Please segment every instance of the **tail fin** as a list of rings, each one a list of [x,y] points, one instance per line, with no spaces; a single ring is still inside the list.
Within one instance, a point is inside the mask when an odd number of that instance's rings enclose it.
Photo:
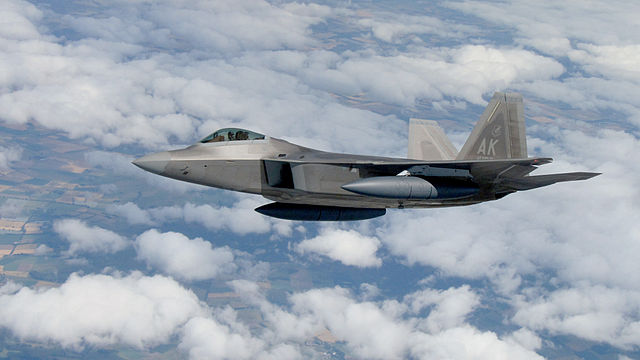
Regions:
[[[523,159],[528,157],[527,152],[524,116],[522,95],[515,93],[508,93],[496,92],[455,160],[512,159]]]
[[[454,160],[457,154],[457,151],[437,122],[433,121],[411,118],[409,128],[409,137],[408,158],[419,160]]]

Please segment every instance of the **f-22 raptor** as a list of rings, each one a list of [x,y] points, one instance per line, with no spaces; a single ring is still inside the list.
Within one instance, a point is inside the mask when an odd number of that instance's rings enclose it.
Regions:
[[[533,189],[559,182],[590,179],[599,173],[577,172],[533,176],[529,174],[539,166],[552,162],[551,158],[529,158],[527,152],[522,95],[515,93],[497,92],[492,98],[462,149],[458,152],[435,121],[410,119],[408,159],[344,154],[321,151],[296,145],[286,141],[243,129],[227,128],[216,131],[195,144],[183,149],[150,154],[135,160],[133,164],[149,172],[179,180],[225,189],[262,195],[273,202],[254,209],[260,213],[281,219],[311,221],[340,221],[368,219],[384,215],[387,208],[424,208],[469,205],[501,198],[514,192]]]

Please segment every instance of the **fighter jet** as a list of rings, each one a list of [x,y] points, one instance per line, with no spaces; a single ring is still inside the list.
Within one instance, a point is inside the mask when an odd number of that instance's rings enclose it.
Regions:
[[[533,176],[529,174],[539,166],[552,162],[551,158],[530,158],[527,154],[523,102],[521,94],[497,92],[494,96],[459,153],[435,121],[410,119],[408,158],[398,158],[342,154],[316,150],[248,130],[236,128],[224,128],[214,132],[195,144],[183,149],[150,154],[133,161],[136,166],[153,173],[175,179],[219,188],[261,195],[273,202],[254,209],[262,214],[282,219],[310,221],[341,221],[369,219],[384,215],[387,208],[425,208],[470,205],[498,199],[515,192],[546,186],[558,182],[590,179],[599,173],[575,172]]]

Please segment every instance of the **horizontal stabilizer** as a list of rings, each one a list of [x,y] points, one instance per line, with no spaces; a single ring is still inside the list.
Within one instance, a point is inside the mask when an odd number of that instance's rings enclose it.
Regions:
[[[583,180],[586,180],[601,174],[600,173],[582,172],[575,172],[571,173],[566,173],[545,175],[527,176],[520,178],[503,178],[500,184],[502,186],[508,187],[518,191],[527,190],[545,186],[560,182]]]
[[[408,158],[419,160],[453,160],[457,155],[457,151],[440,126],[435,121],[411,118],[409,128],[409,139]]]

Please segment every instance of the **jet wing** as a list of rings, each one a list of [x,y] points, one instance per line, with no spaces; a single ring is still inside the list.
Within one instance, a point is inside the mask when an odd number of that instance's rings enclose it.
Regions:
[[[393,176],[405,172],[409,175],[429,177],[456,178],[470,180],[478,184],[493,186],[500,192],[508,192],[531,189],[565,181],[584,180],[600,174],[598,173],[581,172],[547,175],[529,176],[538,166],[551,163],[552,158],[503,159],[487,160],[439,160],[431,161],[350,155],[320,152],[316,153],[306,153],[304,157],[294,156],[287,158],[265,159],[265,163],[276,163],[286,164],[292,168],[318,165],[339,167],[358,170],[360,179],[381,176]],[[267,166],[267,171],[274,166]]]
[[[445,170],[466,170],[476,181],[491,181],[503,175],[513,177],[523,176],[534,170],[538,166],[552,162],[551,158],[504,159],[488,160],[433,160],[429,161],[379,157],[371,157],[320,152],[318,153],[308,153],[303,156],[292,156],[287,158],[265,159],[267,161],[287,162],[293,166],[297,164],[319,164],[339,166],[359,169],[363,177],[396,175],[406,170],[417,175],[432,176],[444,176],[455,172]]]
[[[581,172],[574,172],[572,173],[567,173],[532,176],[528,176],[517,178],[507,178],[501,179],[500,184],[501,187],[505,187],[519,191],[528,190],[553,184],[559,182],[582,180],[586,180],[599,175],[599,173]]]

